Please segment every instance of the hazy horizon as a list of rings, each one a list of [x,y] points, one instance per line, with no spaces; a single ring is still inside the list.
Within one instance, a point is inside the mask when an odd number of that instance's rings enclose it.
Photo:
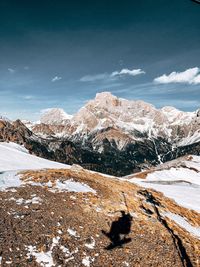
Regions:
[[[42,115],[48,111],[52,109],[62,109],[67,115],[71,115],[73,116],[80,110],[78,109],[73,113],[69,113],[65,108],[57,106],[53,106],[48,108],[42,109],[38,112],[39,113],[34,114],[35,119],[31,119],[27,117],[18,117],[17,115],[13,117],[7,117],[6,114],[1,114],[0,115],[4,116],[5,115],[5,117],[11,120],[15,120],[17,119],[34,122],[39,122]],[[149,102],[145,102],[152,105],[157,109],[162,109],[164,107],[168,107],[171,105],[167,105],[158,107]],[[80,109],[88,103],[89,101],[94,99],[95,97],[95,96],[91,99],[87,99],[89,100],[84,101],[83,106],[80,107]],[[131,101],[135,101],[139,100],[144,101],[141,99],[128,99]],[[199,110],[200,109],[198,109],[190,111],[191,112],[195,112]],[[121,99],[125,99],[127,98],[119,97]],[[110,92],[108,91],[104,91],[100,93],[106,92]],[[178,110],[183,111],[185,110],[178,109]],[[112,95],[116,96],[116,95],[112,93]],[[170,106],[173,107],[175,106]]]

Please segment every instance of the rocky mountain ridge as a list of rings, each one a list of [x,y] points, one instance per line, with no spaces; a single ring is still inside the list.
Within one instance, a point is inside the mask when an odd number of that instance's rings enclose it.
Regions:
[[[194,112],[184,112],[172,107],[164,107],[161,109],[157,109],[152,105],[139,100],[135,101],[128,100],[117,97],[108,92],[104,92],[96,95],[95,99],[90,101],[73,116],[70,118],[67,114],[65,115],[54,109],[49,111],[42,115],[41,120],[44,129],[44,133],[47,137],[47,130],[44,125],[48,125],[49,136],[50,135],[69,138],[74,141],[82,139],[83,142],[92,136],[96,136],[92,143],[95,150],[95,145],[97,140],[101,142],[101,137],[100,132],[104,132],[108,129],[113,129],[116,134],[107,135],[109,142],[112,139],[120,150],[124,148],[128,143],[136,141],[141,141],[146,138],[153,139],[161,138],[175,146],[185,145],[200,141],[200,123],[199,110]],[[38,129],[40,124],[33,124],[31,128],[33,132],[42,135],[43,133],[42,128]],[[63,117],[69,118],[63,123]]]
[[[157,109],[150,104],[140,101],[131,101],[118,98],[107,92],[97,94],[95,99],[90,101],[72,117],[65,114],[63,110],[55,109],[48,110],[37,123],[25,122],[26,126],[19,120],[15,122],[0,120],[0,139],[7,141],[13,141],[24,145],[28,150],[37,155],[45,158],[68,164],[79,164],[87,168],[97,171],[119,176],[126,175],[176,158],[183,155],[192,154],[200,155],[200,120],[199,111],[193,112],[183,112],[171,107],[165,107],[161,109]]]

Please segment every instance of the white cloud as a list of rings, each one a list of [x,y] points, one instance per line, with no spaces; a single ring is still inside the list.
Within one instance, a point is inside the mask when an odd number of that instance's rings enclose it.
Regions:
[[[119,71],[112,72],[111,76],[113,77],[116,76],[120,75],[120,76],[124,75],[137,76],[135,75],[145,74],[145,72],[143,70],[139,69],[135,69],[131,70],[127,69],[121,69],[123,70]]]
[[[26,95],[22,97],[26,100],[30,100],[34,99],[34,96],[30,95]]]
[[[108,74],[104,73],[100,74],[90,75],[83,76],[80,80],[80,81],[85,82],[93,82],[93,81],[106,79],[110,76]]]
[[[53,77],[51,81],[54,82],[58,81],[62,79],[62,77],[56,76],[54,78]]]
[[[200,74],[196,75],[193,81],[194,84],[200,84]]]
[[[92,75],[88,75],[84,76],[80,79],[80,81],[85,82],[91,82],[99,80],[113,80],[125,75],[134,76],[142,74],[146,74],[145,73],[143,70],[139,69],[135,69],[131,70],[127,69],[123,69],[120,71],[115,71],[110,74],[108,73],[104,73]]]
[[[200,69],[197,67],[193,68],[190,68],[182,72],[173,72],[168,75],[164,74],[161,76],[154,79],[154,82],[163,84],[174,83],[178,83],[195,84],[199,84],[200,82]]]
[[[8,68],[8,70],[10,73],[14,73],[16,71],[14,69],[10,68]]]

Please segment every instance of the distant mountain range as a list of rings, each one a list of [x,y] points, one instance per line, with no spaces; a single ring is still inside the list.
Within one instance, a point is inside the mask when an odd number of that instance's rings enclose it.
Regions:
[[[12,122],[4,118],[0,118],[0,139],[5,141],[9,140],[22,144],[30,151],[36,155],[49,159],[55,160],[59,162],[71,164],[75,163],[81,165],[86,168],[101,172],[120,176],[125,175],[151,167],[163,162],[171,160],[183,155],[191,154],[200,155],[200,110],[192,112],[184,112],[172,107],[165,107],[161,109],[156,109],[153,105],[140,101],[134,101],[118,98],[107,91],[96,95],[96,98],[90,101],[73,116],[66,114],[64,110],[55,108],[46,110],[42,115],[39,122],[18,121]]]

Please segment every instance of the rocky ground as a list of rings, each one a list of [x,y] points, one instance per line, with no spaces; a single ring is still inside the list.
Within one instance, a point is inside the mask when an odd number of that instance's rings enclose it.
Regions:
[[[152,190],[147,190],[123,180],[87,171],[78,167],[65,170],[54,170],[26,171],[21,174],[21,179],[25,182],[19,187],[0,192],[0,266],[7,266],[84,266],[125,266],[164,266],[200,266],[200,240],[164,215],[167,212],[181,215],[193,226],[199,227],[200,217],[199,213],[178,206],[175,202]],[[133,218],[130,232],[128,236],[132,241],[110,250],[106,249],[110,243],[110,239],[103,234],[102,230],[109,231],[111,224],[121,216],[120,210],[129,211]],[[80,182],[89,187],[88,192],[74,192],[61,190],[65,182],[71,180],[75,182]],[[59,181],[60,190],[56,189]]]

